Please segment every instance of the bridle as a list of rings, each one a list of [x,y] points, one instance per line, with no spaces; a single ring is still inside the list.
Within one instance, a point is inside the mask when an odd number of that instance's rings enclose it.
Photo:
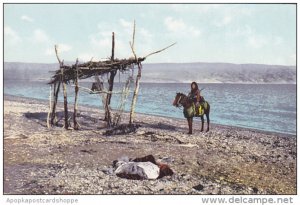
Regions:
[[[176,107],[178,108],[180,108],[184,105],[180,104],[180,103],[182,96],[182,94],[180,94],[180,96],[176,102]]]

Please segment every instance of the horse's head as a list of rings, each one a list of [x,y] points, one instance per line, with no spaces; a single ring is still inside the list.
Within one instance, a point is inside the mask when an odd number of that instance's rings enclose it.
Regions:
[[[184,96],[186,96],[182,93],[176,93],[176,94],[175,98],[173,102],[173,106],[180,107],[178,106],[183,105],[181,104],[183,97]]]

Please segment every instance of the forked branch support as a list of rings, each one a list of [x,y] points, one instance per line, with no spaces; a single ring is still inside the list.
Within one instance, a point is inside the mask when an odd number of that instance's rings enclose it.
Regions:
[[[49,83],[53,89],[53,100],[51,100],[51,91],[50,94],[50,105],[48,117],[48,127],[55,125],[56,113],[56,108],[60,84],[63,84],[64,106],[64,128],[68,130],[70,123],[70,118],[68,115],[67,84],[73,83],[75,88],[74,110],[73,119],[74,129],[78,130],[80,126],[76,119],[78,108],[78,97],[80,89],[87,91],[91,94],[100,94],[105,111],[105,119],[107,123],[107,127],[117,124],[111,122],[111,110],[110,106],[112,94],[122,94],[122,92],[113,92],[114,83],[114,79],[117,73],[124,73],[125,71],[129,71],[137,67],[138,70],[135,82],[135,86],[131,103],[129,124],[133,124],[134,112],[139,89],[139,85],[142,69],[142,62],[146,60],[148,57],[161,52],[175,45],[177,43],[174,43],[164,48],[148,54],[144,57],[137,57],[135,50],[135,36],[136,30],[134,21],[132,40],[130,43],[130,47],[133,55],[133,57],[125,59],[119,59],[115,58],[115,34],[112,32],[112,51],[110,59],[103,61],[91,61],[83,63],[79,63],[78,58],[75,64],[71,65],[65,65],[63,61],[60,59],[58,51],[59,51],[58,46],[55,45],[55,52],[60,68],[52,73],[54,73]],[[97,87],[102,87],[101,89],[95,91],[85,87],[79,86],[79,80],[85,79],[95,77],[96,81]],[[98,76],[102,76],[105,75],[109,75],[108,84],[109,86],[107,90],[103,89],[103,84]],[[127,89],[123,89],[129,92],[128,87]]]

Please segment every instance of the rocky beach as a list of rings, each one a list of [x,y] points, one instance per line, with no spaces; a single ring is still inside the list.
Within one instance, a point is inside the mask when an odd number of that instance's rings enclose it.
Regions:
[[[48,129],[46,122],[49,106],[47,101],[4,95],[4,194],[206,194],[296,194],[296,136],[292,135],[268,132],[251,129],[212,124],[210,132],[200,132],[200,121],[194,121],[194,134],[189,136],[186,120],[140,114],[136,114],[135,122],[136,126],[135,132],[112,135],[106,135],[107,131],[103,118],[105,113],[98,108],[79,105],[78,121],[81,126],[79,131],[62,129],[63,120],[62,103],[58,107],[59,126]],[[158,162],[168,164],[175,174],[168,176],[153,180],[135,180],[120,178],[114,173],[113,161],[122,158],[133,158],[142,157],[152,154]],[[123,123],[128,122],[128,114],[124,113]],[[73,111],[72,105],[68,111]]]

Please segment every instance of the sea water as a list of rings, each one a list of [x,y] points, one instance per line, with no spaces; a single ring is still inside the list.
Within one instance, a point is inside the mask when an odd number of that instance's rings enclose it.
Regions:
[[[212,123],[250,128],[281,133],[296,134],[296,85],[292,84],[199,84],[199,88],[205,88],[200,92],[210,104],[211,108],[210,118]],[[180,83],[141,83],[135,112],[177,118],[184,118],[181,110],[171,105],[177,92],[188,94],[190,88],[190,84]],[[4,80],[4,94],[47,100],[49,99],[49,86],[47,82],[31,81],[20,81]],[[102,107],[99,95],[93,94],[87,92],[79,91],[79,105],[86,105]],[[68,103],[74,103],[74,87],[68,85]],[[112,108],[118,108],[119,94],[114,94],[112,98]],[[132,92],[126,102],[125,110],[129,112],[132,94]],[[122,83],[116,83],[113,91],[120,91],[123,85]],[[91,82],[80,82],[80,86],[91,88]],[[62,91],[60,93],[59,101],[63,101]],[[131,90],[134,90],[132,85]]]

